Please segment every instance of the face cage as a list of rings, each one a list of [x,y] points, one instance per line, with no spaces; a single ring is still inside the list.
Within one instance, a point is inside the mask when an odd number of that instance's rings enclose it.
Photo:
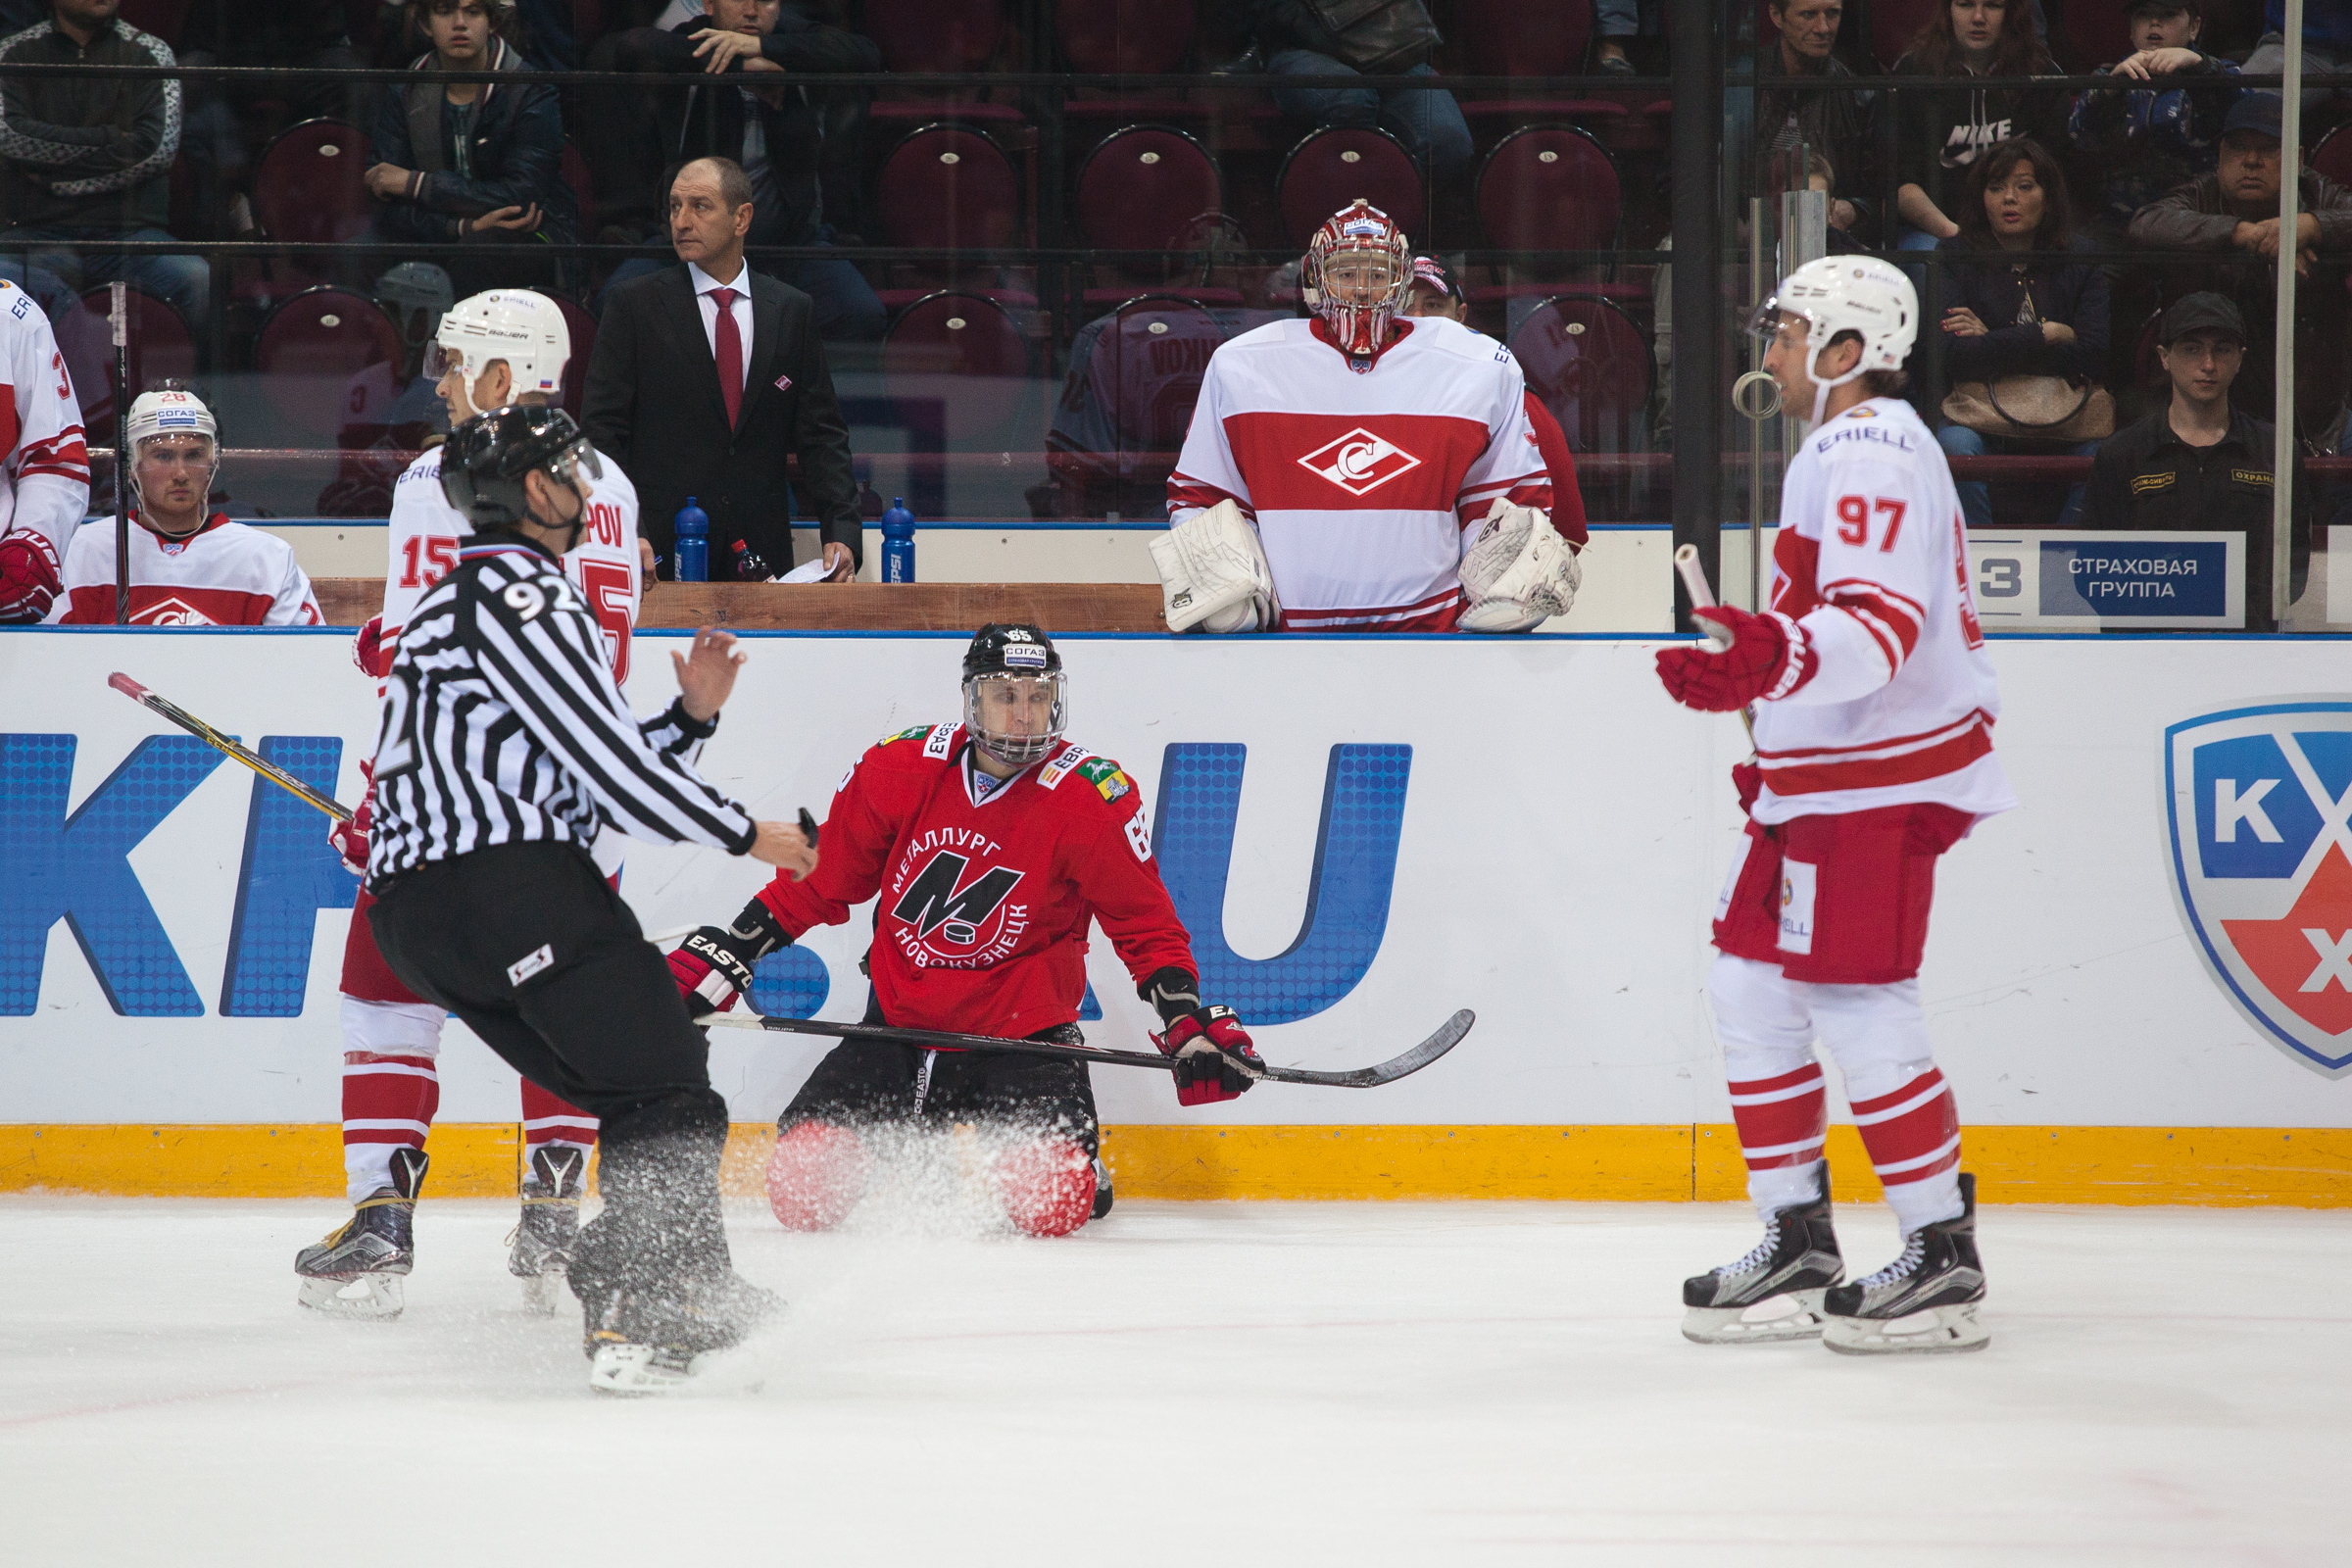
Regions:
[[[1377,352],[1395,316],[1401,308],[1412,286],[1413,268],[1408,254],[1399,265],[1397,248],[1385,246],[1351,245],[1315,258],[1314,282],[1318,296],[1315,309],[1350,358],[1367,358]],[[1342,304],[1324,283],[1324,269],[1341,257],[1355,254],[1381,256],[1391,263],[1392,284],[1386,296],[1370,305]]]
[[[1036,762],[1060,746],[1066,723],[1066,687],[1062,670],[1029,673],[1004,671],[968,676],[963,683],[965,725],[976,746],[998,760],[1015,766]],[[1052,681],[1053,698],[1048,730],[1044,735],[1019,737],[999,735],[985,729],[981,721],[979,695],[982,682],[1007,679]]]

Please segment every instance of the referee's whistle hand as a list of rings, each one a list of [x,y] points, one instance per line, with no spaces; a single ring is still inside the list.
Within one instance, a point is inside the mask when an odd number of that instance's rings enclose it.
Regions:
[[[753,858],[790,872],[796,880],[803,880],[814,870],[818,862],[818,853],[798,826],[772,821],[756,821],[757,838],[747,853]]]
[[[699,723],[707,722],[718,712],[730,694],[746,655],[736,650],[734,634],[705,627],[695,633],[689,653],[681,654],[673,650],[670,655],[678,683],[681,703],[688,714]]]

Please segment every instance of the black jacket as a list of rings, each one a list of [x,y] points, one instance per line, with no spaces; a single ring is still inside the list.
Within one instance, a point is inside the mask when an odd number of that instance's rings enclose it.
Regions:
[[[460,174],[454,142],[457,112],[441,83],[419,83],[385,94],[373,131],[373,157],[379,162],[426,174],[416,200],[399,199],[380,205],[375,223],[385,239],[435,242],[455,241],[460,221],[508,206],[538,205],[543,220],[537,235],[556,243],[567,243],[577,238],[578,215],[575,197],[562,176],[564,135],[559,99],[553,86],[526,81],[488,83],[476,101],[468,148],[471,175]],[[531,69],[502,40],[494,39],[489,69],[523,74]],[[482,237],[507,244],[528,236],[501,230]],[[428,53],[412,63],[411,70],[431,70],[435,57]],[[421,140],[416,133],[419,118],[433,129],[433,140]]]
[[[1944,382],[1988,381],[2001,376],[2028,374],[2057,375],[2080,383],[2104,376],[2109,338],[2109,290],[2104,269],[2084,263],[2015,263],[1997,249],[1986,250],[1963,235],[1939,242],[1938,251],[1955,260],[1943,270],[1942,308],[1970,308],[1989,330],[1983,336],[1942,335]],[[2030,294],[2034,323],[2052,320],[2074,328],[2073,342],[2050,342],[2037,325],[2019,320]]]
[[[182,139],[181,85],[176,79],[37,78],[0,76],[0,182],[7,221],[16,225],[114,231],[166,226],[169,219],[171,171]],[[162,40],[116,21],[95,35],[86,51],[47,21],[0,41],[0,63],[172,67],[177,62]]]
[[[1957,204],[1963,199],[1971,166],[1984,149],[2002,140],[2030,136],[2054,153],[2060,152],[2071,100],[2063,90],[2034,89],[2029,78],[1985,76],[1982,87],[1902,93],[1897,113],[1896,182],[1919,185],[1946,218],[1958,222]],[[1928,67],[1909,53],[1896,63],[1890,74],[1927,74]],[[2033,74],[2057,74],[2059,66],[2045,55]]]
[[[2085,528],[2135,531],[2243,531],[2246,536],[2245,626],[2248,631],[2272,631],[2274,426],[2233,409],[2230,431],[2219,444],[2202,448],[2189,446],[2171,429],[2168,411],[2163,409],[2101,443],[2085,485],[2082,524]],[[2300,596],[2308,569],[2312,528],[2305,489],[2297,488],[2289,599]]]
[[[847,431],[807,295],[771,277],[750,270],[754,323],[747,381],[736,426],[728,430],[716,368],[686,267],[682,263],[609,289],[584,389],[583,424],[598,450],[618,462],[639,492],[641,533],[663,558],[671,552],[673,518],[691,495],[710,518],[710,570],[712,581],[732,578],[732,542],[741,538],[779,574],[792,564],[793,489],[787,484],[787,458],[798,454],[798,498],[827,542],[841,543],[861,560],[862,534]]]
[[[1856,89],[1797,92],[1767,89],[1758,92],[1754,144],[1759,166],[1793,118],[1806,150],[1819,153],[1831,164],[1834,198],[1853,202],[1859,214],[1858,227],[1876,230],[1876,214],[1885,197],[1881,160],[1883,96],[1875,91]],[[1853,77],[1854,73],[1834,57],[1825,63],[1824,78]],[[1783,64],[1777,52],[1764,57],[1771,62],[1765,69],[1778,75]]]

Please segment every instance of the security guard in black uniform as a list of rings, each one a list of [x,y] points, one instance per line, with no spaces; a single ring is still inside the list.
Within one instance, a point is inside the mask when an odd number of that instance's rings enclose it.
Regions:
[[[2083,527],[2124,531],[2242,531],[2246,537],[2245,625],[2248,631],[2272,631],[2274,425],[2233,409],[2229,392],[2243,363],[2248,331],[2235,304],[2214,292],[2184,295],[2167,311],[2160,325],[2159,344],[2173,389],[2169,407],[2111,436],[2095,454],[2084,495]],[[2311,529],[2308,504],[2297,495],[2289,600],[2300,595],[2308,569]]]

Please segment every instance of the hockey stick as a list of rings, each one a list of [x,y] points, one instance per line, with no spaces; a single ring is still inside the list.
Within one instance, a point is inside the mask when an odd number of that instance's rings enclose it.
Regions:
[[[127,284],[120,280],[111,283],[111,329],[115,358],[116,468],[114,478],[117,506],[116,526],[117,589],[114,624],[127,624],[129,598],[129,469],[127,413],[131,397],[127,382]]]
[[[318,809],[343,822],[352,819],[353,811],[331,799],[172,704],[151,692],[121,671],[109,675],[109,685],[249,768],[284,788]]]
[[[1171,1071],[1176,1058],[1167,1055],[969,1034],[718,1012],[697,1020],[699,1024],[910,1045],[928,1049],[995,1051]],[[1261,1075],[1267,1081],[1348,1088],[1375,1088],[1414,1073],[1446,1054],[1468,1034],[1475,1020],[1473,1011],[1464,1007],[1429,1037],[1396,1057],[1370,1067],[1337,1073],[1279,1067],[1267,1067]]]
[[[1673,562],[1694,610],[1717,607],[1717,602],[1698,561],[1698,553],[1693,545],[1686,543],[1674,551]],[[1702,634],[1713,652],[1721,653],[1732,645],[1732,635],[1717,622],[1701,620]],[[1751,707],[1743,706],[1740,711],[1752,748],[1754,738]]]

